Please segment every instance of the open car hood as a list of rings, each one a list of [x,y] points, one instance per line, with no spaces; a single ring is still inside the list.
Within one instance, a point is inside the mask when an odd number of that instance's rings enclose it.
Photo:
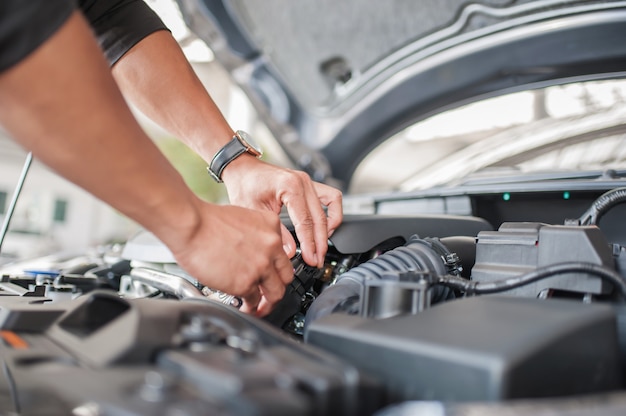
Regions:
[[[357,165],[376,145],[408,125],[441,111],[484,98],[514,91],[571,81],[613,77],[626,70],[626,1],[485,0],[468,3],[462,0],[432,0],[416,2],[401,0],[322,0],[314,2],[227,0],[178,0],[183,15],[191,29],[205,41],[251,99],[263,119],[296,166],[307,171],[317,180],[327,181],[333,178],[347,185]]]

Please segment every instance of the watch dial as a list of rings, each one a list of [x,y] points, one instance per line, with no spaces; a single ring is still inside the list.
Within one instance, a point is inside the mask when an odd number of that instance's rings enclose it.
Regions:
[[[236,133],[248,146],[253,152],[257,153],[259,158],[262,154],[262,150],[260,147],[252,138],[247,132],[240,130],[239,129]]]

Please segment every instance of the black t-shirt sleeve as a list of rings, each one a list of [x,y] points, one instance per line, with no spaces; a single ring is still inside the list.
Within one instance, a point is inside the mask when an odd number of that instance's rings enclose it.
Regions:
[[[74,0],[0,0],[0,72],[5,70],[16,64],[26,57],[58,30],[69,17],[75,8]]]
[[[79,5],[90,24],[106,57],[112,66],[118,60],[130,49],[149,34],[159,30],[167,30],[167,28],[154,11],[141,0],[80,0]]]

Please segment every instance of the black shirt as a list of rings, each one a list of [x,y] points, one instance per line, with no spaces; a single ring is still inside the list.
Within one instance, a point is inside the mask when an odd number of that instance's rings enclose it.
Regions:
[[[89,22],[106,57],[112,65],[131,48],[146,36],[158,30],[167,29],[155,13],[141,0],[71,0],[0,0],[0,72],[16,64],[32,52],[59,29],[78,6]]]

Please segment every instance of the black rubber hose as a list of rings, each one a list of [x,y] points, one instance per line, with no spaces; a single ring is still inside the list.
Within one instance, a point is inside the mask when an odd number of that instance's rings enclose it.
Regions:
[[[626,298],[626,280],[621,275],[614,271],[596,264],[579,262],[571,263],[570,262],[551,265],[523,275],[492,282],[484,282],[468,281],[455,276],[448,275],[440,277],[437,283],[464,292],[468,295],[477,295],[498,293],[514,289],[547,278],[566,273],[584,273],[598,277],[611,283],[618,289],[624,298]]]
[[[601,217],[613,206],[626,201],[626,187],[618,188],[606,192],[596,199],[591,206],[579,219],[579,225],[597,225]]]
[[[313,301],[306,314],[304,332],[306,333],[309,324],[318,319],[325,316],[340,312],[351,314],[356,314],[358,311],[363,284],[351,279],[348,279],[333,285],[327,288]]]
[[[379,279],[388,271],[400,272],[415,270],[427,271],[437,276],[448,274],[441,254],[435,250],[441,251],[443,246],[434,240],[422,239],[414,235],[404,246],[398,247],[353,268],[340,276],[335,284],[325,289],[311,305],[306,315],[305,332],[308,324],[319,318],[336,312],[357,313],[362,290],[366,280]],[[433,289],[432,301],[436,302],[454,295],[451,290],[441,286]]]

